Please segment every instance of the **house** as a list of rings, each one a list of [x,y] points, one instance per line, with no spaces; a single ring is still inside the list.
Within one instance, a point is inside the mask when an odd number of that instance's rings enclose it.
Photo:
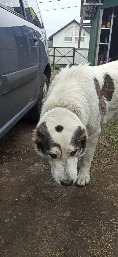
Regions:
[[[82,5],[81,12],[82,10],[81,16],[83,15],[83,20],[91,19],[91,26],[90,41],[88,57],[88,61],[93,65],[97,65],[106,63],[110,61],[113,61],[118,59],[118,0],[98,0],[94,1],[88,0],[83,0],[85,1],[81,1]]]
[[[78,43],[79,35],[80,25],[76,20],[72,20],[72,21],[59,30],[55,33],[49,37],[48,44],[49,52],[50,62],[54,69],[55,65],[59,65],[64,66],[70,64],[74,64],[87,63],[88,61],[88,51],[89,47],[90,31],[90,27],[83,27],[81,31],[81,37],[80,44],[80,48],[78,48]]]
[[[50,47],[71,47],[78,48],[78,44],[79,34],[80,25],[75,19],[63,27],[55,33],[49,37],[48,42],[49,42],[48,45]],[[80,48],[84,48],[88,49],[89,47],[90,31],[90,27],[83,27],[81,33],[81,35]]]

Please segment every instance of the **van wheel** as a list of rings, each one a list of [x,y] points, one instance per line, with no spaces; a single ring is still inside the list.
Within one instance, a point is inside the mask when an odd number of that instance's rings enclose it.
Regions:
[[[27,114],[27,116],[26,114],[28,120],[32,122],[36,123],[38,122],[40,117],[42,104],[44,103],[48,90],[49,86],[49,83],[47,78],[45,74],[43,74],[41,85],[40,91],[37,103],[36,104]]]

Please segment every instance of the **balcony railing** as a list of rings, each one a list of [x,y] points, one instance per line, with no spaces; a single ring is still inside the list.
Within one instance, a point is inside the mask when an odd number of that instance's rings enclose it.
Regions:
[[[84,0],[83,2],[83,6],[96,6],[103,5],[103,0]]]

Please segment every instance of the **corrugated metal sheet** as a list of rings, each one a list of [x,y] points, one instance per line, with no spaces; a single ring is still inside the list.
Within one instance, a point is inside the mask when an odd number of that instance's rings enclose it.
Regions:
[[[118,6],[118,0],[106,0],[102,1],[105,3],[103,4],[102,8],[106,8],[111,7]]]

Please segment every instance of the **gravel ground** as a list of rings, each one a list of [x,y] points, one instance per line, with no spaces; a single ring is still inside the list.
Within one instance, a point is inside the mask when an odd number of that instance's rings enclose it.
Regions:
[[[66,188],[58,185],[53,179],[51,175],[49,166],[36,154],[32,140],[32,134],[35,127],[33,124],[21,121],[0,141],[0,214],[1,218],[0,227],[0,256],[5,257],[61,257],[118,257],[118,185],[117,181],[118,165],[118,123],[114,122],[107,126],[100,138],[94,160],[91,169],[91,184],[85,187],[78,187],[75,185]]]

